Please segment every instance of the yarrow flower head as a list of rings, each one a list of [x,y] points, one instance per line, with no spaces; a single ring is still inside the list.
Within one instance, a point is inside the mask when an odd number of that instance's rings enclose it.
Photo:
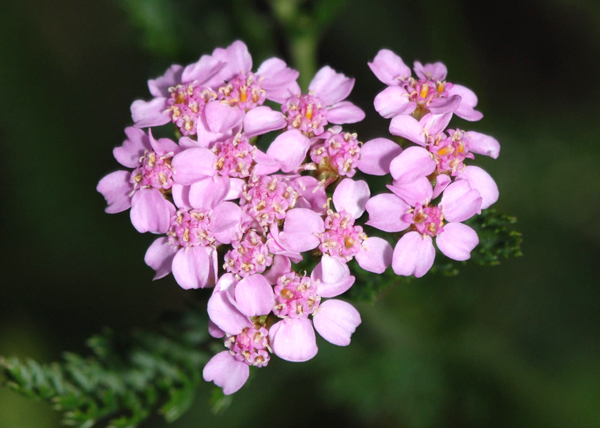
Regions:
[[[254,72],[252,58],[244,42],[236,41],[187,66],[172,65],[160,78],[147,81],[153,99],[135,101],[130,108],[134,125],[125,129],[127,140],[113,151],[116,160],[127,169],[107,174],[96,188],[106,198],[109,214],[130,209],[131,222],[138,231],[158,234],[143,258],[158,279],[171,273],[182,289],[214,288],[207,307],[210,335],[223,340],[223,349],[206,364],[202,376],[231,394],[240,389],[248,379],[250,367],[266,367],[273,355],[292,362],[308,361],[318,353],[315,331],[330,343],[346,347],[362,318],[352,305],[336,298],[355,285],[351,261],[366,271],[381,275],[390,266],[397,275],[421,277],[432,267],[437,249],[453,260],[467,260],[480,239],[474,229],[462,223],[497,201],[499,190],[489,174],[471,163],[479,154],[497,158],[501,147],[493,137],[448,126],[454,115],[472,121],[481,119],[475,94],[467,88],[446,81],[447,69],[442,63],[414,64],[415,77],[397,54],[382,49],[368,66],[387,87],[374,99],[375,109],[390,121],[389,132],[395,137],[377,137],[362,143],[353,129],[340,126],[357,123],[365,117],[363,110],[347,100],[356,81],[326,65],[318,71],[310,83],[308,93],[302,93],[296,81],[299,73],[277,57],[266,60]],[[152,128],[174,123],[176,139],[154,138]],[[370,175],[387,180],[388,193],[373,194]],[[304,269],[315,266],[310,275]]]

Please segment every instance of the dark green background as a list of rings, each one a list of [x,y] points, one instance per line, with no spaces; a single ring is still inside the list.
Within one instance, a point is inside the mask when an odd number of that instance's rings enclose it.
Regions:
[[[386,135],[387,122],[373,111],[372,99],[383,86],[365,65],[384,46],[400,54],[406,62],[443,60],[449,67],[449,80],[471,87],[478,95],[485,118],[474,125],[459,121],[460,126],[493,135],[503,144],[499,160],[477,159],[496,179],[502,193],[496,209],[517,216],[524,236],[523,256],[493,268],[466,265],[456,279],[431,276],[392,289],[374,304],[358,303],[363,319],[350,347],[342,349],[321,341],[318,357],[301,365],[275,360],[238,394],[224,416],[211,416],[207,405],[208,387],[200,389],[195,406],[172,427],[296,426],[399,427],[600,427],[600,283],[597,268],[600,252],[599,192],[600,6],[595,0],[424,1],[420,2],[350,0],[325,33],[319,51],[319,65],[327,64],[358,79],[351,99],[367,111],[368,119],[356,127],[362,140]],[[153,326],[162,310],[183,308],[189,296],[169,277],[155,283],[142,258],[153,237],[136,233],[126,214],[104,215],[104,199],[94,191],[98,179],[119,166],[110,153],[124,139],[123,128],[130,124],[129,105],[135,98],[149,98],[145,80],[160,75],[173,62],[185,64],[242,36],[248,43],[257,65],[272,52],[287,59],[289,53],[281,32],[265,14],[269,9],[259,2],[260,17],[251,15],[245,1],[131,0],[126,1],[24,0],[0,3],[0,165],[1,219],[0,355],[30,357],[46,363],[59,359],[62,351],[85,352],[84,339],[107,325],[122,333],[133,327]],[[46,404],[34,402],[3,389],[0,393],[0,428],[42,428],[59,426],[59,417]],[[158,416],[143,426],[162,427],[166,424]],[[276,39],[264,30],[275,30]]]

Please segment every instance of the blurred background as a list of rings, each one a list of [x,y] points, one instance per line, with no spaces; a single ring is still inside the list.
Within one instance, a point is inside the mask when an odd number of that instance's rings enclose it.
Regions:
[[[321,342],[318,357],[300,365],[275,359],[235,396],[229,410],[216,417],[207,406],[210,387],[201,388],[190,411],[170,427],[254,427],[265,423],[295,426],[396,427],[600,427],[600,235],[599,124],[600,102],[600,4],[594,0],[508,0],[500,2],[452,1],[347,0],[322,30],[317,62],[357,78],[351,100],[367,111],[367,120],[355,126],[362,141],[387,134],[388,122],[377,115],[371,103],[383,86],[366,67],[381,47],[395,50],[407,63],[445,61],[449,70],[448,80],[475,90],[484,119],[472,124],[456,119],[459,126],[495,136],[503,146],[499,160],[476,159],[496,180],[502,193],[496,210],[516,216],[524,238],[522,258],[506,260],[499,267],[461,266],[461,274],[453,279],[433,275],[392,288],[374,303],[357,303],[364,320],[347,349]],[[268,4],[262,1],[154,0],[99,0],[94,2],[25,0],[0,4],[0,163],[1,220],[0,355],[30,357],[44,363],[59,360],[63,351],[86,352],[84,340],[107,325],[118,332],[154,325],[161,311],[183,309],[189,296],[169,277],[156,282],[142,258],[153,237],[136,233],[127,214],[104,214],[105,201],[94,189],[100,178],[119,167],[111,151],[124,140],[123,128],[131,124],[129,106],[135,98],[149,99],[146,80],[161,75],[171,63],[186,64],[241,37],[247,42],[256,65],[273,54],[291,61],[288,31],[272,18]],[[58,428],[60,415],[47,406],[0,388],[0,428]],[[161,417],[152,417],[142,427],[167,427]]]

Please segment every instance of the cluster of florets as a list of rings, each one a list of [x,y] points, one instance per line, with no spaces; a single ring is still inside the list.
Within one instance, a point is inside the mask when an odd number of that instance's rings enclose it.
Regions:
[[[396,274],[422,276],[432,265],[435,253],[432,238],[447,257],[465,261],[478,241],[475,231],[461,223],[496,201],[499,193],[491,177],[480,168],[464,164],[476,154],[498,155],[499,145],[494,139],[475,132],[445,129],[454,114],[472,121],[482,117],[474,108],[478,100],[469,89],[445,81],[446,71],[442,64],[415,64],[416,79],[399,57],[383,49],[369,65],[377,77],[390,86],[375,98],[375,107],[383,117],[392,119],[389,132],[417,145],[406,148],[384,137],[361,143],[356,134],[340,126],[362,121],[365,112],[347,100],[355,81],[327,66],[318,71],[304,94],[297,84],[298,73],[276,57],[266,60],[253,73],[252,60],[245,44],[238,41],[185,67],[174,65],[162,76],[148,82],[152,100],[133,102],[131,109],[134,126],[127,128],[124,144],[114,149],[114,157],[127,169],[114,172],[103,178],[96,189],[108,200],[107,213],[129,210],[135,229],[160,235],[148,249],[144,261],[156,271],[155,280],[171,273],[183,289],[215,287],[208,303],[211,335],[224,339],[225,350],[212,358],[204,369],[204,378],[222,387],[225,394],[236,392],[247,380],[250,366],[265,367],[273,354],[288,361],[307,361],[317,354],[315,330],[329,342],[345,347],[361,321],[353,305],[334,298],[347,291],[356,282],[347,264],[354,258],[361,268],[380,275],[391,265]],[[352,179],[358,171],[368,175],[392,175],[391,192],[372,196],[367,181]],[[177,129],[178,141],[153,138],[152,128],[171,123]],[[405,232],[393,248],[392,240],[368,235],[365,225],[387,232]],[[255,145],[262,134],[277,133],[265,151]],[[301,273],[298,264],[309,259],[315,260],[311,274]]]

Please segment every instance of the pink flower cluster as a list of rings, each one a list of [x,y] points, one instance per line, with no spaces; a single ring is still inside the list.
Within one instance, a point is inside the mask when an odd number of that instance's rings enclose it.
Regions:
[[[153,99],[135,101],[131,107],[134,126],[125,129],[127,140],[113,151],[118,162],[126,168],[106,175],[96,188],[106,198],[109,214],[130,210],[131,222],[138,231],[160,235],[147,250],[144,261],[156,271],[155,280],[171,273],[183,289],[215,287],[208,303],[211,336],[224,339],[224,350],[213,357],[204,368],[204,378],[222,387],[225,394],[235,393],[247,380],[250,366],[266,367],[272,354],[289,361],[307,361],[317,354],[315,331],[332,344],[347,346],[361,319],[355,307],[337,298],[356,282],[347,264],[352,258],[363,269],[380,275],[391,265],[396,274],[422,276],[431,268],[435,253],[433,238],[442,253],[456,260],[466,260],[478,241],[476,233],[462,222],[494,203],[499,196],[495,183],[483,169],[463,163],[478,154],[498,156],[499,146],[495,139],[475,132],[445,129],[453,114],[471,121],[482,117],[474,108],[478,100],[469,89],[445,82],[446,70],[442,64],[415,64],[416,80],[398,56],[383,49],[369,65],[379,79],[390,86],[375,98],[375,107],[383,117],[392,119],[389,132],[417,145],[406,148],[384,137],[361,143],[356,135],[340,126],[361,121],[366,114],[347,100],[355,81],[327,66],[318,71],[304,95],[297,84],[298,73],[278,58],[267,59],[252,73],[252,59],[244,42],[237,41],[225,49],[218,48],[189,66],[172,65],[163,76],[147,82]],[[357,172],[368,175],[392,175],[391,192],[372,196],[367,181],[352,179]],[[366,226],[389,232],[405,232],[393,248],[387,239],[367,235]],[[152,128],[170,124],[176,128],[177,141],[153,138]],[[316,264],[310,275],[295,266],[305,259],[314,259]],[[278,132],[264,151],[257,144],[262,134]],[[279,111],[264,104],[280,104]]]

